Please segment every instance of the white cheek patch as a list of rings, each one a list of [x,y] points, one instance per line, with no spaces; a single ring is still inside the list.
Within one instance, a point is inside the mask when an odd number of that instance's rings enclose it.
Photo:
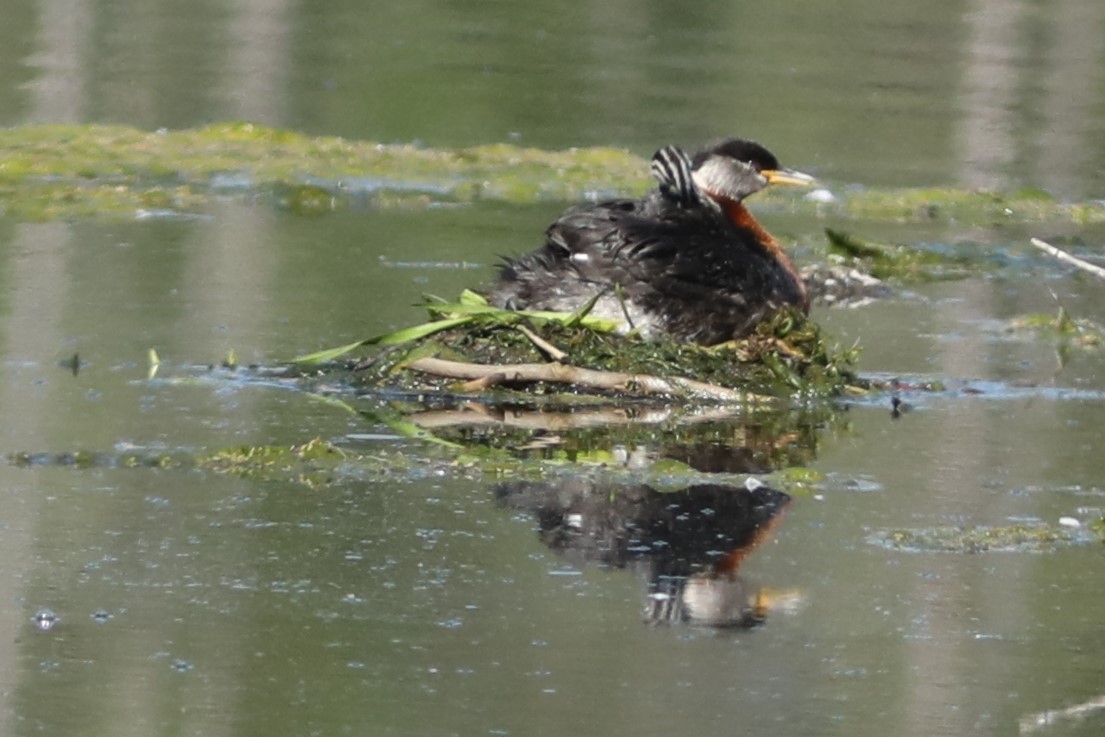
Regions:
[[[582,264],[590,262],[590,256],[585,253],[575,253],[571,255],[570,259],[573,263]]]
[[[703,191],[709,193],[713,196],[739,201],[745,196],[767,184],[766,180],[748,164],[715,156],[708,159],[693,172],[694,183]],[[749,178],[758,183],[759,187],[754,187],[745,191],[741,191],[742,184],[748,184]]]
[[[716,166],[712,160],[708,160],[692,173],[692,178],[696,186],[703,191],[708,192],[714,189],[711,185],[716,177]]]

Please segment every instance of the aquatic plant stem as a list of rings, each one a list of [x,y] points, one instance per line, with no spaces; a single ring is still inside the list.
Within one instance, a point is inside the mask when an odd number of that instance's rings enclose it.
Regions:
[[[1105,279],[1105,268],[1100,267],[1078,258],[1038,238],[1031,238],[1032,245],[1065,263],[1072,265],[1101,279]]]
[[[622,287],[620,283],[616,283],[614,286],[615,294],[618,300],[630,332],[636,330],[636,327],[629,312]]]

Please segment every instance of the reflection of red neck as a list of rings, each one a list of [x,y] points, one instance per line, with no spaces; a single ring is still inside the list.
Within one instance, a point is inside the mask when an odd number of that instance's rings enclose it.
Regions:
[[[784,513],[780,511],[762,524],[745,544],[728,552],[714,567],[713,571],[715,575],[734,576],[743,561],[755,548],[770,539],[781,522]]]
[[[779,263],[782,267],[792,278],[801,296],[803,310],[808,313],[809,307],[809,298],[805,286],[804,281],[798,273],[791,260],[771,234],[766,231],[745,207],[742,202],[721,196],[713,196],[725,215],[738,228],[750,232],[757,244],[770,256]]]

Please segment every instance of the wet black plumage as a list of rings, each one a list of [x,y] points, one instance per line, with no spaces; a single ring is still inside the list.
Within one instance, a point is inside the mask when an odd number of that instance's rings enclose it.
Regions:
[[[592,314],[627,322],[647,337],[665,336],[678,341],[713,344],[747,335],[758,323],[786,306],[809,310],[805,289],[787,256],[740,202],[772,181],[809,182],[809,177],[779,168],[776,158],[759,144],[731,138],[689,157],[675,147],[662,148],[653,158],[652,171],[660,186],[640,200],[614,200],[572,207],[547,229],[545,244],[534,252],[505,262],[490,296],[492,303],[513,309],[572,311],[600,293]]]

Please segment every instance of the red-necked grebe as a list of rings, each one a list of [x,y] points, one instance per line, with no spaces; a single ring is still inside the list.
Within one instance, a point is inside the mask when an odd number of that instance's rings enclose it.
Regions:
[[[811,176],[781,168],[775,156],[757,143],[730,138],[689,157],[676,147],[665,147],[654,155],[651,167],[659,187],[640,200],[614,200],[572,207],[547,229],[545,245],[530,254],[507,260],[489,297],[493,304],[511,309],[573,311],[600,294],[591,314],[620,321],[626,330],[637,329],[643,336],[710,345],[746,336],[761,321],[786,308],[796,308],[808,313],[809,301],[803,281],[780,246],[743,205],[744,198],[773,183],[811,184]]]

